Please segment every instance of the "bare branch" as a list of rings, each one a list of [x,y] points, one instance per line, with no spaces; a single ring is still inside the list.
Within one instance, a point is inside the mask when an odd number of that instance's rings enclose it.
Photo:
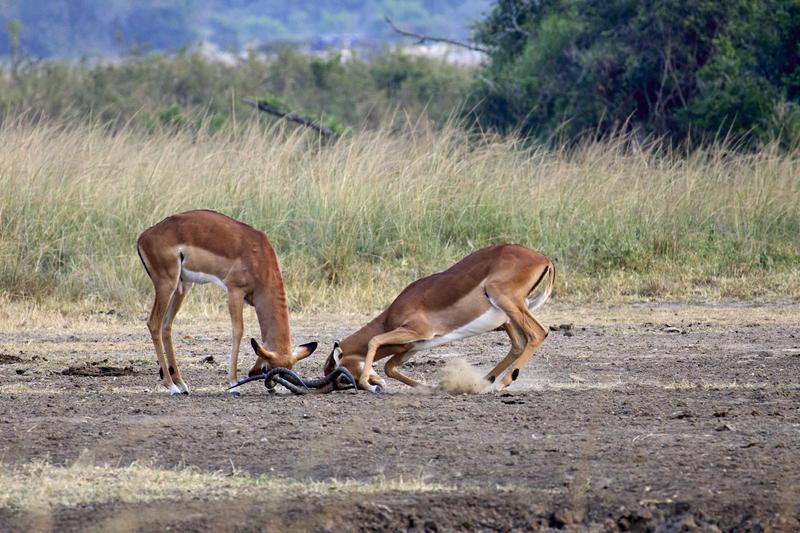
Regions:
[[[512,2],[509,4],[512,12],[509,17],[512,27],[510,28],[506,28],[506,31],[510,33],[516,32],[521,34],[527,37],[531,37],[531,33],[522,29],[519,24],[519,18],[520,14],[515,2]]]
[[[480,46],[446,38],[435,37],[404,30],[396,26],[393,22],[391,18],[385,15],[384,17],[386,21],[394,31],[402,35],[418,39],[418,43],[422,44],[426,41],[446,43],[465,48],[471,50],[484,53],[489,54],[489,50]]]
[[[266,102],[243,98],[242,102],[256,108],[260,111],[271,114],[313,129],[317,131],[328,139],[335,139],[336,135],[332,131],[321,124],[319,122],[293,112],[286,112]]]

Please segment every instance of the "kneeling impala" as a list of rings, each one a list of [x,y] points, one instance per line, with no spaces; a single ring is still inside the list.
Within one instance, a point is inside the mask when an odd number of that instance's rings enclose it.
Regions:
[[[258,359],[249,374],[260,374],[272,367],[291,369],[298,361],[310,355],[318,345],[315,341],[292,350],[286,296],[277,257],[269,241],[264,233],[220,213],[207,210],[195,210],[171,216],[144,231],[137,240],[137,251],[155,289],[155,299],[148,323],[159,364],[163,384],[173,394],[189,392],[176,361],[171,332],[173,321],[193,283],[214,283],[226,291],[232,324],[233,344],[229,362],[229,385],[236,385],[238,357],[243,330],[243,307],[245,302],[255,307],[264,347],[252,341]]]
[[[380,393],[384,383],[372,368],[374,361],[390,357],[384,367],[386,375],[411,386],[420,385],[417,381],[400,372],[399,367],[418,351],[500,328],[506,330],[511,342],[510,352],[485,377],[492,384],[507,368],[512,367],[496,388],[503,389],[517,379],[520,371],[549,333],[531,313],[543,305],[552,292],[556,272],[551,261],[539,252],[519,245],[504,244],[485,248],[472,253],[447,270],[421,279],[408,286],[385,311],[359,330],[335,345],[326,362],[325,375],[342,366],[347,368],[358,381],[359,388]],[[531,297],[544,281],[545,287],[536,297]]]

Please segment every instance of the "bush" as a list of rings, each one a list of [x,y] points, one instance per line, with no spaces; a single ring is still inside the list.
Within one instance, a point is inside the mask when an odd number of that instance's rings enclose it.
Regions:
[[[414,120],[422,115],[436,123],[443,124],[466,99],[471,81],[471,70],[434,60],[412,57],[388,50],[369,61],[356,57],[345,59],[337,54],[324,58],[309,56],[290,49],[283,49],[268,58],[253,55],[233,65],[205,59],[198,51],[186,50],[174,56],[152,55],[133,55],[119,63],[91,62],[68,63],[48,62],[27,65],[12,76],[0,76],[0,121],[25,112],[57,122],[66,119],[92,123],[99,120],[114,130],[128,125],[142,126],[149,130],[155,125],[189,124],[196,128],[208,122],[216,130],[228,119],[248,116],[257,112],[240,102],[242,97],[258,98],[273,94],[285,103],[288,109],[302,112],[340,130],[346,127],[377,127],[399,111]]]
[[[493,50],[476,97],[476,113],[482,125],[503,130],[518,129],[541,138],[556,134],[572,137],[595,132],[635,131],[680,140],[699,140],[728,135],[766,141],[777,135],[791,134],[792,126],[780,122],[790,116],[775,112],[800,102],[800,4],[791,0],[547,0],[533,3],[523,0],[501,0],[476,30],[476,39]]]

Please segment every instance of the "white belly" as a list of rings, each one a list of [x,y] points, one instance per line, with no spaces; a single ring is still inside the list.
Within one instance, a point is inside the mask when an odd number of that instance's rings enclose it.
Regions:
[[[180,277],[182,281],[189,283],[197,283],[201,284],[208,283],[213,283],[221,287],[227,292],[227,288],[221,279],[213,275],[202,272],[195,272],[182,267]]]
[[[414,352],[439,346],[450,342],[484,333],[495,329],[506,323],[508,319],[507,315],[501,310],[495,307],[492,307],[477,318],[461,327],[446,334],[415,343],[409,352]]]

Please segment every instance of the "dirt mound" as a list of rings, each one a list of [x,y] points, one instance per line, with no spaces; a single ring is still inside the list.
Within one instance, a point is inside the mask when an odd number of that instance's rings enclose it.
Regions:
[[[20,362],[23,360],[19,357],[11,354],[0,353],[0,364],[11,364]]]
[[[112,376],[123,376],[132,375],[135,373],[132,366],[120,367],[104,365],[105,361],[100,362],[88,362],[81,365],[71,366],[60,373],[63,375],[99,377]]]

